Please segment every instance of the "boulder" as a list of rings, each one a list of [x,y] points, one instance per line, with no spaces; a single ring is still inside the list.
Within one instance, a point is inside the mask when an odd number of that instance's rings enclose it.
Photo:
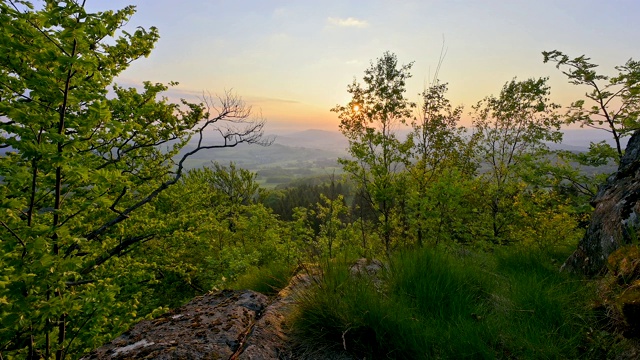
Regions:
[[[637,130],[630,139],[617,171],[607,179],[606,183],[601,186],[592,203],[595,209],[592,215],[590,224],[576,251],[567,259],[562,268],[569,271],[580,272],[590,276],[598,273],[604,269],[609,255],[624,245],[637,242],[640,228],[640,202],[637,202],[640,198],[640,130]]]

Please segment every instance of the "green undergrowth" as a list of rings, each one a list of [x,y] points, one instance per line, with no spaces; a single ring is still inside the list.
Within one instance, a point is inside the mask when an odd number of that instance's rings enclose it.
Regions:
[[[323,279],[317,287],[300,298],[298,311],[290,323],[302,349],[321,346],[367,359],[500,358],[534,359],[559,358],[581,358],[584,354],[584,338],[590,318],[588,307],[590,285],[581,279],[558,271],[557,261],[567,254],[553,254],[507,248],[492,253],[456,255],[437,249],[430,249],[400,253],[392,257],[385,271],[379,276],[382,281],[375,281],[367,276],[351,276],[347,266],[332,264],[325,266]]]
[[[287,286],[293,274],[293,266],[285,263],[274,262],[262,267],[254,267],[250,268],[243,274],[238,277],[235,282],[232,283],[230,287],[236,290],[242,290],[247,289],[262,293],[269,296],[277,294],[282,289]]]

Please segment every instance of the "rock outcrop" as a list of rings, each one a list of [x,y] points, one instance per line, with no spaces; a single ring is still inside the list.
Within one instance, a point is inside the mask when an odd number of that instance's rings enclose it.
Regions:
[[[236,291],[226,290],[208,294],[196,298],[184,306],[174,310],[154,320],[142,321],[111,342],[93,351],[81,360],[166,359],[227,359],[231,360],[302,359],[351,359],[347,355],[321,350],[312,354],[301,354],[287,333],[286,320],[292,310],[298,295],[310,287],[319,274],[318,270],[313,268],[300,272],[292,278],[288,285],[271,299],[265,295],[249,290]],[[384,266],[381,261],[360,259],[349,268],[353,276],[363,275],[375,277]]]
[[[281,290],[272,304],[267,307],[261,317],[256,321],[252,334],[247,340],[238,358],[239,359],[253,360],[268,359],[293,359],[291,352],[291,346],[286,332],[285,323],[286,317],[291,311],[298,293],[308,288],[312,282],[312,278],[309,274],[303,273],[299,273],[293,277],[288,286]]]
[[[563,266],[565,270],[581,272],[587,275],[593,275],[601,271],[604,267],[610,254],[622,246],[638,240],[640,228],[640,170],[640,130],[635,132],[629,141],[624,155],[621,160],[618,171],[609,177],[604,185],[602,185],[592,203],[595,209],[592,215],[590,226],[575,252],[569,257]]]
[[[280,291],[274,299],[270,299],[265,295],[249,290],[236,291],[226,290],[208,294],[196,298],[184,306],[151,321],[142,321],[111,342],[95,350],[82,360],[168,359],[228,359],[233,360],[290,359],[288,338],[284,328],[284,321],[294,301],[296,293],[311,285],[311,276],[301,273],[294,277],[287,287]]]
[[[84,360],[105,359],[121,360],[128,359],[229,359],[241,347],[253,324],[267,306],[269,300],[265,295],[251,291],[231,291],[227,290],[198,297],[186,305],[151,321],[142,321],[111,342],[97,349],[83,358]]]

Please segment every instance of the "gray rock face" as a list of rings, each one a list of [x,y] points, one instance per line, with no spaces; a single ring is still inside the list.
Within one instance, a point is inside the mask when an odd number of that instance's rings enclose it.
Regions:
[[[226,290],[198,297],[182,307],[174,310],[152,321],[141,321],[124,334],[87,355],[82,360],[160,359],[226,359],[235,360],[290,359],[294,358],[290,351],[289,341],[285,327],[285,320],[295,301],[295,296],[311,284],[311,275],[301,273],[293,277],[288,286],[279,292],[275,298],[270,300],[267,296],[250,290],[236,291]]]
[[[142,321],[134,326],[128,331],[108,344],[95,350],[83,359],[89,360],[104,359],[229,359],[241,346],[255,320],[266,307],[269,301],[265,295],[251,291],[226,291],[199,296],[183,307],[174,310],[152,321]]]
[[[602,185],[592,203],[595,209],[592,215],[591,222],[584,237],[580,242],[577,249],[567,260],[563,266],[565,270],[581,272],[587,275],[593,275],[601,271],[606,263],[608,256],[621,246],[638,240],[640,228],[640,202],[637,202],[640,198],[640,130],[634,133],[630,140],[617,172],[609,177],[604,185]]]

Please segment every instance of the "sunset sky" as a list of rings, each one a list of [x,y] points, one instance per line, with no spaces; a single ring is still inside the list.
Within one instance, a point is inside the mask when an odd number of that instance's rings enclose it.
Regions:
[[[350,1],[188,0],[88,1],[89,10],[115,9],[130,4],[137,6],[137,14],[131,19],[128,28],[157,26],[161,37],[151,57],[135,62],[117,81],[122,85],[136,85],[145,80],[156,82],[177,81],[181,84],[170,93],[172,99],[183,97],[193,100],[204,91],[219,93],[231,88],[268,119],[268,132],[283,132],[309,128],[337,130],[338,118],[328,110],[339,103],[344,104],[350,100],[345,88],[355,77],[360,79],[369,62],[381,56],[386,50],[396,53],[401,63],[415,62],[406,95],[418,102],[418,94],[433,75],[444,42],[446,54],[439,78],[449,84],[449,96],[454,104],[464,104],[466,110],[485,96],[499,93],[501,86],[510,79],[549,76],[553,100],[565,105],[586,91],[567,84],[562,74],[551,64],[543,64],[541,51],[558,49],[573,57],[586,54],[607,74],[613,74],[615,65],[624,64],[629,58],[640,59],[640,0],[510,0]]]

